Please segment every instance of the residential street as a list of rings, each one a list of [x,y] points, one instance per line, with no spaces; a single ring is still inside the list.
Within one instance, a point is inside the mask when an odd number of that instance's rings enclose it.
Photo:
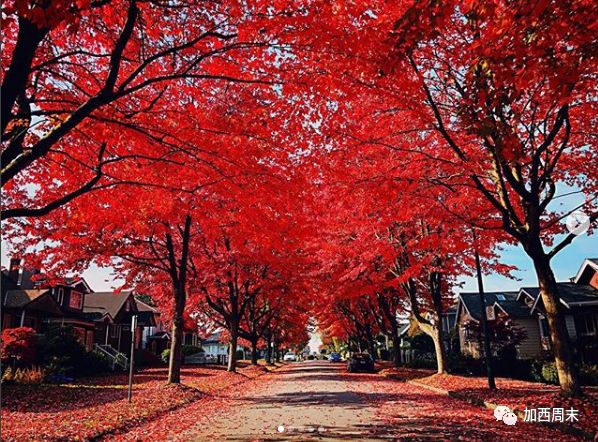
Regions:
[[[270,382],[261,383],[259,387],[248,392],[239,391],[229,392],[231,403],[210,419],[201,419],[197,425],[182,434],[171,435],[174,439],[199,441],[212,440],[247,441],[313,440],[326,441],[357,440],[361,441],[404,440],[509,440],[515,437],[525,437],[529,440],[574,440],[556,430],[520,422],[513,428],[500,421],[496,421],[491,410],[478,407],[402,382],[385,378],[377,374],[346,374],[345,364],[335,364],[325,361],[309,361],[292,364],[273,374]]]

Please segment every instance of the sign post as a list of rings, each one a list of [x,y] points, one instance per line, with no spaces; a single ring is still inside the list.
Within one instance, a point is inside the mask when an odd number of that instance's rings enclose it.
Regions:
[[[130,353],[129,374],[128,397],[128,401],[131,402],[132,400],[132,387],[134,364],[134,355],[136,335],[137,319],[137,315],[133,315],[131,322],[131,349]]]

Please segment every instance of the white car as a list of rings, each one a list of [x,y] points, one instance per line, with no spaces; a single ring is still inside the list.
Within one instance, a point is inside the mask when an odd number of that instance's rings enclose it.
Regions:
[[[297,357],[295,353],[291,352],[287,352],[283,357],[283,360],[286,361],[297,361]]]

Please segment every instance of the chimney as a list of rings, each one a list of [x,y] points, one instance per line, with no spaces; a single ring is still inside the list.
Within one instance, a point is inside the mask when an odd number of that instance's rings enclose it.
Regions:
[[[14,281],[19,288],[22,284],[23,274],[23,269],[21,265],[23,259],[19,258],[11,258],[10,262],[9,273],[9,277]]]

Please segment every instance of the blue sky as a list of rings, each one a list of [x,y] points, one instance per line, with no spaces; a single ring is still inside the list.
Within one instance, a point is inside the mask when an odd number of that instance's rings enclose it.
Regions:
[[[516,266],[519,270],[512,274],[519,280],[512,280],[496,274],[484,276],[484,287],[486,291],[516,290],[522,286],[534,286],[538,284],[531,261],[520,246],[506,246],[504,251],[501,255],[501,262]],[[585,234],[577,237],[572,243],[553,258],[552,264],[557,281],[566,281],[576,274],[585,258],[598,258],[598,234],[590,235]],[[469,277],[459,279],[464,283],[462,291],[477,291],[477,279]]]

